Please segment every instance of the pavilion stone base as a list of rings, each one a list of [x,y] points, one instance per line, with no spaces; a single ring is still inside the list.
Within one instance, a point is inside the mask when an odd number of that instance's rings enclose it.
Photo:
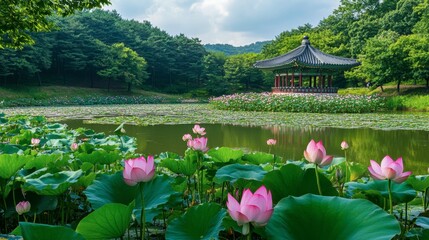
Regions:
[[[288,93],[322,93],[335,94],[338,92],[338,88],[334,87],[329,87],[321,88],[315,87],[317,88],[309,87],[273,87],[272,89],[272,93],[276,94],[277,93],[281,94]]]

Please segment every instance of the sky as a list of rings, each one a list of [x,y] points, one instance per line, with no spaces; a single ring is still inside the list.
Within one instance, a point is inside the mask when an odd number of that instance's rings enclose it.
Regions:
[[[116,10],[123,18],[141,21],[147,20],[153,25],[165,31],[171,35],[183,34],[191,38],[199,38],[203,44],[213,43],[221,43],[242,46],[259,41],[272,40],[283,31],[290,30],[308,23],[315,26],[324,18],[330,15],[340,4],[340,0],[225,0],[111,0],[112,4],[103,8],[107,10]]]

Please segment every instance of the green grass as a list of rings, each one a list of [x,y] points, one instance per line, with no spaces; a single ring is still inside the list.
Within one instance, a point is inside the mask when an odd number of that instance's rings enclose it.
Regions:
[[[131,92],[114,90],[108,91],[105,89],[90,88],[55,86],[44,86],[42,87],[22,87],[0,88],[0,107],[33,106],[45,106],[78,105],[112,104],[118,104],[122,103],[127,104],[158,103],[176,103],[189,100],[190,99],[185,99],[180,95],[171,95],[160,93],[141,90],[135,90]]]
[[[350,88],[338,90],[340,95],[370,95],[377,94],[386,97],[387,101],[387,108],[394,110],[417,111],[429,111],[429,89],[422,85],[401,85],[399,94],[396,90],[396,85],[389,85],[384,87],[384,91],[381,91],[381,88],[372,89],[364,88]]]

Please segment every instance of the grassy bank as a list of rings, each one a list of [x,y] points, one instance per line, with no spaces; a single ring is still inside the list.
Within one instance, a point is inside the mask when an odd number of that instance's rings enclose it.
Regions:
[[[141,90],[135,90],[131,92],[114,90],[108,91],[104,89],[90,88],[55,86],[44,86],[40,87],[22,87],[0,88],[0,107],[33,106],[50,106],[73,105],[85,105],[108,104],[116,104],[127,103],[131,104],[152,103],[175,103],[184,101],[183,97],[176,95],[171,95]]]
[[[407,85],[401,86],[400,92],[398,93],[395,86],[390,85],[384,87],[382,91],[380,87],[374,89],[366,88],[357,88],[339,89],[339,95],[373,95],[375,94],[386,97],[386,107],[391,110],[414,111],[422,111],[429,112],[429,89],[422,85]]]

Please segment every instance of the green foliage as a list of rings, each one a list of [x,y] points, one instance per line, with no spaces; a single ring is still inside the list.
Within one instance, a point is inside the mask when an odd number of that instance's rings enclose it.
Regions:
[[[77,171],[64,171],[58,172],[54,174],[50,173],[46,173],[42,175],[35,174],[39,172],[36,172],[27,176],[26,175],[26,180],[23,186],[23,190],[28,191],[33,191],[41,195],[59,195],[65,192],[72,184],[77,182],[79,178],[83,174],[81,170]],[[43,173],[43,171],[40,172]]]
[[[103,174],[98,176],[98,177],[84,192],[90,202],[93,209],[97,209],[109,203],[120,203],[125,205],[129,205],[135,198],[138,190],[138,186],[130,186],[125,183],[123,179],[122,172],[117,172],[116,174],[110,175]]]
[[[220,184],[224,182],[230,182],[233,184],[240,180],[248,180],[261,181],[266,173],[260,166],[251,165],[235,164],[231,164],[221,168],[217,170],[214,178],[214,182]]]
[[[226,211],[220,205],[212,203],[207,203],[194,207],[190,208],[185,214],[171,222],[168,227],[166,231],[166,239],[171,240],[197,240],[201,239],[205,240],[218,239],[219,232],[223,229],[222,224],[222,220],[226,214]]]
[[[0,3],[0,9],[2,21],[0,23],[0,48],[9,47],[21,48],[25,45],[34,43],[34,41],[28,32],[37,32],[50,30],[53,26],[52,20],[48,18],[51,14],[56,13],[64,16],[72,14],[77,10],[89,9],[105,5],[110,4],[110,0],[89,0],[67,1],[60,0],[46,1],[41,1],[36,4],[32,2],[19,0],[20,1],[5,0]]]
[[[20,222],[20,228],[23,238],[27,240],[35,240],[44,239],[48,236],[53,239],[76,240],[86,240],[81,234],[77,233],[70,228],[62,226],[55,226],[43,224],[39,224],[24,222]]]
[[[302,170],[299,166],[292,164],[286,164],[281,169],[272,171],[267,174],[261,182],[272,192],[273,202],[278,202],[282,199],[289,196],[300,196],[309,193],[318,193],[316,182],[316,177],[315,172],[313,168],[305,170]],[[327,177],[322,174],[319,174],[321,186],[322,194],[330,196],[334,196],[337,195],[337,191],[333,188],[332,184]]]
[[[76,229],[76,232],[81,234],[85,239],[90,240],[99,240],[117,238],[122,237],[127,229],[131,220],[132,212],[133,207],[134,209],[134,201],[128,206],[123,204],[117,203],[110,203],[103,206],[91,213],[80,221]]]
[[[337,197],[330,197],[308,194],[300,197],[288,197],[281,200],[274,209],[274,213],[266,227],[266,231],[269,239],[294,239],[298,240],[313,239],[343,239],[347,240],[370,239],[382,239],[389,240],[401,232],[400,226],[394,217],[388,214],[384,211],[366,200],[354,200]],[[311,222],[311,228],[308,227]]]
[[[272,41],[261,41],[263,42],[258,42],[243,46],[238,46],[238,47],[230,45],[231,44],[205,44],[204,47],[207,51],[212,52],[219,52],[223,53],[227,56],[242,54],[249,53],[260,53],[262,49],[265,45],[270,43]]]

